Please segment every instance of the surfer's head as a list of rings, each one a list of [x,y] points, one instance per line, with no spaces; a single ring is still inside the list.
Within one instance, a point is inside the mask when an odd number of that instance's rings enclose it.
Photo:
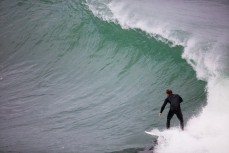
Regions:
[[[172,94],[172,90],[171,89],[167,89],[166,92],[166,93],[168,96]]]

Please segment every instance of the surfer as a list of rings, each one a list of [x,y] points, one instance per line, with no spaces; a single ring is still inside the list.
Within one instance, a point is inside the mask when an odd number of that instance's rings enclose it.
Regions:
[[[183,100],[178,94],[173,94],[172,90],[168,89],[166,91],[167,98],[165,99],[160,111],[159,116],[161,116],[164,109],[167,103],[170,103],[170,109],[167,116],[166,128],[169,129],[170,127],[170,121],[174,114],[176,114],[176,115],[180,122],[181,129],[184,130],[183,116],[181,111],[180,104]]]

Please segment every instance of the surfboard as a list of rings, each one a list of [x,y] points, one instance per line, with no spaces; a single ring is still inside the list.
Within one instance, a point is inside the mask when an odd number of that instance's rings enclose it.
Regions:
[[[146,147],[145,147],[143,151],[139,151],[138,153],[154,153],[154,148],[157,143],[157,138],[152,144]],[[157,135],[151,132],[145,131],[146,134],[152,135],[158,137]]]
[[[151,135],[159,137],[159,135],[155,134],[157,133],[145,131],[145,133]]]
[[[156,141],[161,140],[166,141],[166,139],[162,134],[161,135],[159,131],[150,131],[152,132],[145,131],[145,133],[150,135],[156,137]]]

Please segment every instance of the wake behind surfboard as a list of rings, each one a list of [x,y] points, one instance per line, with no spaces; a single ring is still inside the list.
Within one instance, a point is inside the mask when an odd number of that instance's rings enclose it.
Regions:
[[[144,151],[137,153],[152,153],[157,151],[161,149],[161,146],[167,146],[169,144],[173,144],[170,142],[175,142],[179,141],[181,145],[183,142],[184,141],[188,139],[186,138],[192,138],[194,140],[199,139],[193,133],[181,130],[179,127],[175,127],[177,128],[172,128],[168,130],[167,129],[159,131],[161,130],[157,129],[154,129],[150,131],[145,131],[145,133],[150,135],[154,138],[154,142],[152,143],[151,148],[149,147],[145,148]],[[175,139],[178,138],[173,136],[179,136],[179,139]]]

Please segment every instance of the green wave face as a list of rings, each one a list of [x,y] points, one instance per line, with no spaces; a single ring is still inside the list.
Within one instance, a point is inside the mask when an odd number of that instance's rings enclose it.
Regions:
[[[159,110],[165,97],[165,91],[168,87],[183,97],[184,101],[182,108],[185,121],[197,114],[206,103],[205,89],[206,83],[196,79],[196,73],[192,68],[181,56],[184,49],[181,45],[173,46],[171,42],[158,41],[158,36],[151,36],[139,29],[123,29],[119,24],[105,21],[93,15],[84,1],[41,0],[36,2],[31,0],[10,1],[2,0],[0,4],[0,12],[1,16],[0,29],[0,95],[1,99],[0,106],[0,151],[7,152],[78,152],[82,153],[95,152],[111,152],[133,148],[139,148],[150,142],[151,138],[144,134],[145,130],[155,128],[153,127],[164,129],[166,115],[162,118],[158,118]],[[178,126],[178,121],[174,120],[172,126]]]

